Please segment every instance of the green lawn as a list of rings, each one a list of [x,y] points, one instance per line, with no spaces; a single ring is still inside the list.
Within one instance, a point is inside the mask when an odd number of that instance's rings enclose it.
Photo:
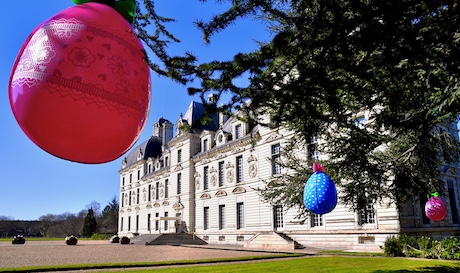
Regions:
[[[109,271],[112,272],[127,272],[134,273],[157,272],[178,272],[182,273],[193,272],[222,272],[226,273],[237,272],[262,272],[266,273],[271,272],[312,272],[316,273],[329,272],[348,272],[399,273],[422,272],[430,272],[449,273],[460,272],[460,262],[452,261],[419,259],[378,257],[340,256],[306,256],[298,258],[292,257],[288,259],[266,260],[259,260],[263,257],[254,257],[227,259],[216,259],[189,261],[173,261],[154,263],[142,263],[83,265],[51,266],[43,266],[37,267],[0,269],[0,272],[32,272],[57,271],[95,268],[104,270],[120,268],[120,271]],[[136,270],[126,271],[127,268],[140,267],[148,267],[155,266],[156,270],[150,269]],[[186,264],[186,267],[172,268],[161,268],[165,266],[173,266],[179,264]],[[218,262],[240,261],[248,259],[246,263],[220,263]],[[274,256],[282,257],[291,256],[282,254]],[[205,265],[198,265],[205,262],[212,263]]]
[[[242,272],[287,272],[299,273],[310,272],[318,273],[327,272],[335,272],[339,273],[354,272],[364,273],[369,272],[378,273],[382,273],[386,272],[391,273],[428,272],[451,273],[460,272],[460,263],[449,261],[427,260],[399,258],[383,258],[361,257],[341,257],[309,257],[284,260],[257,262],[238,264],[210,265],[204,266],[197,266],[181,268],[172,268],[156,270],[144,270],[128,271],[132,273],[159,272],[178,273],[197,272],[210,273],[223,272],[221,273]]]

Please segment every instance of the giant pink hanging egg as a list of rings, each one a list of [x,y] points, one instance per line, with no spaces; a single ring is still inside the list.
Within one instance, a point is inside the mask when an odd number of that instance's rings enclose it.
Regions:
[[[44,22],[36,28],[24,43],[13,66],[9,84],[9,97],[11,108],[18,123],[26,135],[36,144],[44,150],[58,157],[72,161],[84,163],[101,163],[111,161],[121,156],[136,142],[146,122],[150,101],[150,71],[146,63],[142,45],[135,35],[131,25],[115,10],[109,6],[97,3],[85,3],[62,11]]]
[[[433,196],[426,202],[425,207],[425,212],[427,217],[431,220],[435,221],[439,221],[443,220],[446,216],[447,214],[447,210],[443,202],[439,197]]]

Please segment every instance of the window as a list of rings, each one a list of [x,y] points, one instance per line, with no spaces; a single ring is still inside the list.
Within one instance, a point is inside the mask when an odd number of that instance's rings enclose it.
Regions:
[[[372,203],[368,203],[365,207],[364,209],[359,210],[359,223],[360,225],[367,224],[371,224],[375,223],[375,211],[374,206]]]
[[[121,207],[124,207],[124,201],[125,193],[122,193],[121,198]]]
[[[158,200],[159,198],[159,182],[156,182],[155,193],[155,199]]]
[[[129,182],[132,183],[132,174],[131,172]]]
[[[236,174],[236,183],[240,183],[243,182],[243,156],[237,156],[236,159],[236,167],[237,165]]]
[[[158,231],[159,229],[159,218],[158,220],[159,216],[159,213],[155,213],[155,219],[156,217],[155,224],[155,230]]]
[[[450,205],[452,217],[452,223],[455,224],[459,224],[459,218],[457,206],[456,201],[456,197],[453,182],[452,180],[448,180],[447,182],[448,186],[448,190]]]
[[[165,181],[165,198],[168,198],[169,196],[169,185],[168,187],[169,182],[167,178]]]
[[[208,148],[208,139],[204,139],[203,141],[203,145],[202,150],[204,152],[206,152]]]
[[[148,200],[150,203],[151,199],[151,194],[152,186],[150,183],[148,186]]]
[[[148,164],[148,173],[151,173],[152,169],[152,164]]]
[[[131,216],[129,216],[128,219],[128,231],[130,231],[131,225]]]
[[[209,167],[207,166],[205,166],[203,172],[203,186],[204,190],[207,190],[209,186]]]
[[[168,225],[169,221],[167,220],[165,220],[164,223],[164,230],[167,231],[168,231],[169,227]],[[168,212],[164,212],[164,216],[167,217],[168,217]]]
[[[219,205],[219,210],[218,214],[219,220],[219,230],[225,229],[225,205]]]
[[[139,226],[139,215],[136,215],[136,227],[135,231],[138,232],[139,228],[138,230]]]
[[[274,218],[274,222],[275,228],[282,228],[284,227],[283,212],[283,207],[278,205],[273,207]]]
[[[422,223],[425,224],[430,224],[430,219],[427,217],[424,209],[425,205],[428,200],[427,196],[425,194],[421,194],[419,199],[420,201],[420,205],[422,212]]]
[[[204,207],[203,214],[203,226],[204,230],[207,230],[209,227],[209,207]]]
[[[320,154],[320,153],[318,150],[318,137],[316,136],[312,136],[311,141],[312,142],[307,145],[307,153],[309,158],[315,160],[319,160]]]
[[[140,170],[138,170],[137,173],[137,180],[140,180]]]
[[[219,186],[220,187],[222,187],[224,184],[224,161],[222,161],[218,163],[218,176],[219,182],[218,180]]]
[[[238,229],[242,229],[244,226],[244,203],[242,202],[240,202],[236,204],[236,224],[236,228]]]
[[[177,175],[177,194],[181,194],[181,182],[182,184],[181,180],[183,179],[181,179],[182,175],[183,174],[179,173]]]
[[[363,129],[365,125],[366,120],[364,116],[360,116],[362,117],[358,117],[357,120],[356,118],[354,122],[355,126],[356,126],[361,129]]]
[[[147,216],[147,230],[150,231],[151,231],[151,216],[150,212]]]
[[[165,167],[168,167],[169,165],[169,161],[168,163],[169,159],[168,157],[165,157],[164,160]]]
[[[136,200],[137,204],[139,204],[140,194],[140,190],[138,187],[137,191]]]
[[[122,177],[122,186],[126,185],[125,184],[125,177]]]
[[[180,148],[177,152],[177,161],[178,163],[182,161],[182,151]]]
[[[123,231],[123,217],[121,217],[120,222],[120,231]]]
[[[272,173],[274,175],[283,173],[282,172],[282,168],[280,164],[280,144],[276,144],[271,146],[271,155]]]
[[[242,137],[242,128],[241,124],[237,125],[235,127],[235,139],[238,139]]]
[[[323,215],[311,213],[310,219],[311,227],[318,227],[323,226]]]
[[[129,195],[129,205],[130,207],[132,200],[131,202],[132,198],[132,193],[130,190]]]

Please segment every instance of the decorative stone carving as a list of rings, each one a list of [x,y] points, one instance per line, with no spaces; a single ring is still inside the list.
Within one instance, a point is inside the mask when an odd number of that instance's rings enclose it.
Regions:
[[[268,136],[265,142],[269,142],[279,139],[283,137],[277,130],[276,132],[274,132]]]
[[[220,190],[216,192],[215,196],[219,197],[226,196],[227,196],[227,193],[225,191],[221,190]]]
[[[146,194],[147,191],[145,187],[143,189],[143,201],[145,202],[147,199],[147,192]]]
[[[227,183],[232,183],[234,179],[234,169],[233,171],[234,165],[229,161],[228,161],[225,167],[226,167],[227,171]]]
[[[257,163],[257,158],[251,154],[249,158],[248,157],[249,169],[249,175],[252,179],[253,178],[257,176],[257,168],[256,161]]]
[[[200,198],[201,199],[209,199],[212,197],[207,193],[205,193],[201,195]]]
[[[163,198],[164,196],[164,185],[162,181],[159,186],[160,190],[160,197]]]
[[[211,174],[211,184],[212,186],[216,186],[217,184],[217,172],[216,168],[212,167],[211,168],[210,172]]]
[[[242,187],[238,187],[234,188],[232,192],[235,194],[245,193],[246,191],[246,189]]]
[[[167,201],[165,201],[161,204],[164,206],[169,206],[169,202]]]
[[[199,190],[200,188],[200,178],[201,176],[199,172],[195,172],[194,176],[195,180],[196,189]]]
[[[184,208],[183,204],[179,203],[175,203],[172,207],[173,209],[177,211],[181,210],[185,209]]]
[[[228,169],[227,172],[227,183],[232,183],[234,179],[234,173],[233,169]]]

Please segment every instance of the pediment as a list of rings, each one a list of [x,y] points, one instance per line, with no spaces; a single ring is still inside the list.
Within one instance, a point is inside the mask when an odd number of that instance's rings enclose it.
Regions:
[[[232,193],[236,194],[245,193],[246,191],[246,189],[242,187],[237,187],[233,189]]]
[[[209,199],[212,197],[207,193],[205,193],[201,195],[200,198],[201,199]]]
[[[274,132],[268,136],[265,142],[270,142],[276,140],[277,140],[283,137],[280,133],[276,131],[277,132]]]
[[[176,203],[171,207],[175,210],[180,210],[184,209],[184,208],[183,204],[179,203]]]
[[[227,196],[227,193],[225,191],[221,190],[220,190],[216,192],[215,196],[219,197],[226,196]]]

